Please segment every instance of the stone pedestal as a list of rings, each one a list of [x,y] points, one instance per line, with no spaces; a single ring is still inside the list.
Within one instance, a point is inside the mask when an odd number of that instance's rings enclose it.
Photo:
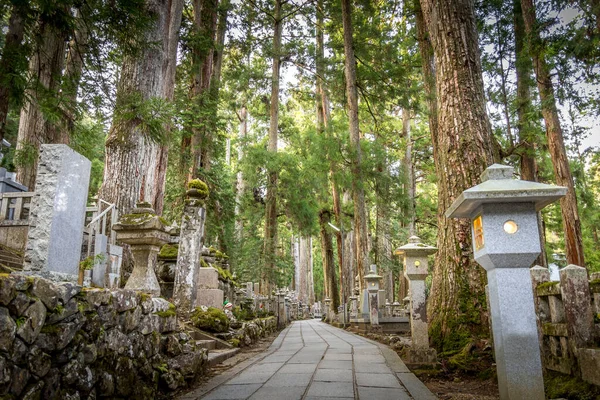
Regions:
[[[30,225],[25,253],[23,271],[54,280],[69,280],[76,281],[78,276],[89,181],[91,165],[90,161],[76,152],[66,145],[58,144],[42,144],[40,151],[35,190],[35,195],[32,199],[30,215]]]
[[[211,267],[207,268],[199,268],[197,272],[197,288],[195,296],[195,300],[194,307],[203,306],[212,307],[221,309],[223,307],[224,295],[223,290],[219,289],[219,275],[217,270]]]
[[[428,274],[428,263],[427,256],[436,253],[436,248],[422,244],[418,237],[414,236],[409,239],[409,243],[399,248],[395,253],[404,256],[404,274],[409,282],[410,312],[410,321],[412,342],[412,346],[405,354],[405,361],[409,364],[413,365],[432,364],[437,361],[436,350],[429,348],[428,323],[426,311],[426,289],[425,280]]]
[[[174,282],[173,299],[175,304],[182,313],[186,314],[192,311],[193,307],[196,303],[198,292],[198,273],[203,245],[205,217],[204,201],[203,197],[198,197],[200,192],[192,190],[188,190],[181,224],[179,244]]]
[[[149,293],[156,296],[160,296],[160,287],[155,273],[155,269],[157,261],[157,255],[161,247],[169,241],[169,235],[165,232],[165,227],[148,203],[138,203],[136,208],[129,214],[123,215],[117,224],[113,225],[113,229],[116,233],[118,241],[129,245],[134,259],[134,269],[125,286],[128,289]]]

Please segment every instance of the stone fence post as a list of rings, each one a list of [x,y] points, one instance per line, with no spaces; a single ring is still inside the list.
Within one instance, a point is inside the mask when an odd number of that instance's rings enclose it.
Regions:
[[[197,278],[203,245],[205,218],[206,214],[204,206],[204,200],[208,195],[208,189],[205,183],[198,180],[192,180],[188,186],[187,195],[181,224],[179,245],[175,275],[173,296],[175,304],[181,312],[185,315],[192,311],[196,301],[197,287]]]
[[[587,271],[585,268],[574,265],[569,265],[560,271],[560,283],[569,339],[569,345],[573,354],[577,355],[577,349],[588,347],[592,347],[594,343],[594,322],[591,304],[591,299]]]

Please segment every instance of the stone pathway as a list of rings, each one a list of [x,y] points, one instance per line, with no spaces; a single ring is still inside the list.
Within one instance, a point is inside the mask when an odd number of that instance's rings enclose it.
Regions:
[[[296,321],[283,331],[272,344],[267,352],[237,365],[222,375],[215,377],[204,386],[180,397],[179,400],[221,400],[243,399],[262,400],[357,399],[380,400],[402,400],[406,399],[427,400],[436,398],[415,375],[410,372],[395,352],[388,347],[326,324],[317,320]]]

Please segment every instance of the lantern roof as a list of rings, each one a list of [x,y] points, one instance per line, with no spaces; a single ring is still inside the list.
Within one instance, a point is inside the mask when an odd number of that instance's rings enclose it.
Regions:
[[[395,254],[397,255],[420,256],[424,256],[436,253],[437,249],[436,247],[430,246],[422,243],[420,238],[416,236],[412,236],[408,239],[409,243],[402,246],[395,250]]]
[[[514,167],[498,164],[493,164],[485,170],[481,176],[482,183],[464,191],[453,203],[448,209],[445,214],[447,218],[470,218],[480,205],[486,203],[534,203],[536,212],[564,196],[567,191],[566,187],[521,180],[513,179]]]

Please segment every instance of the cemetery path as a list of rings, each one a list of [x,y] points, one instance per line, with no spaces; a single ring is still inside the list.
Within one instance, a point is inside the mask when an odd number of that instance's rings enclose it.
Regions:
[[[265,353],[248,360],[236,366],[222,375],[215,377],[204,386],[182,396],[177,400],[230,400],[234,399],[279,400],[337,399],[402,400],[406,399],[427,400],[436,398],[416,376],[411,373],[395,352],[386,346],[334,327],[317,320],[295,321],[278,336]]]

